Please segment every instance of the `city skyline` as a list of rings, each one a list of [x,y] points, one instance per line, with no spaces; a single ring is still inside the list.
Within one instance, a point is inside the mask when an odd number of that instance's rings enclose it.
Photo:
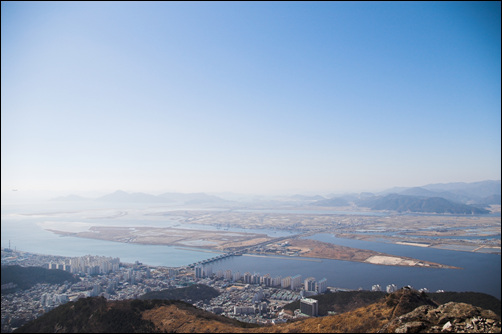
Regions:
[[[385,190],[392,187],[410,187],[436,183],[500,180],[501,166],[500,2],[371,3],[361,2],[170,3],[2,2],[2,84],[1,95],[2,195],[51,192],[62,194],[108,193],[119,189],[130,192],[190,192],[262,194],[320,194]]]

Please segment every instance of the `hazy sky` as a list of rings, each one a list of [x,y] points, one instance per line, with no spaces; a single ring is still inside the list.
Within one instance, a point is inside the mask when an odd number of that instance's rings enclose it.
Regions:
[[[1,2],[1,191],[47,190],[74,193],[86,191],[201,192],[231,191],[241,193],[337,193],[347,191],[377,191],[396,186],[418,186],[430,183],[469,182],[501,178],[501,11],[500,2],[465,2],[373,3],[344,2],[180,2]]]

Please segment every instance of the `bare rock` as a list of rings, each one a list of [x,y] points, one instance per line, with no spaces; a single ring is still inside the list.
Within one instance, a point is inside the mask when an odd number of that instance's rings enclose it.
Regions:
[[[481,333],[501,333],[501,325],[499,317],[492,311],[473,306],[469,304],[450,302],[435,308],[429,305],[423,305],[408,313],[395,318],[377,332],[383,333]]]

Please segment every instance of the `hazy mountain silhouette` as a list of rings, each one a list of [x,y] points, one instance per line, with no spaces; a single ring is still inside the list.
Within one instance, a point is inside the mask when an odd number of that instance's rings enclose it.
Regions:
[[[401,212],[434,213],[465,214],[485,214],[491,211],[465,204],[452,202],[440,197],[428,197],[408,196],[395,194],[391,194],[386,196],[379,196],[365,200],[359,201],[357,205],[367,207],[373,210],[391,210]]]
[[[173,205],[183,205],[225,207],[245,206],[250,207],[258,207],[263,206],[274,207],[289,206],[293,207],[308,205],[331,207],[355,205],[373,208],[375,206],[381,208],[375,210],[392,210],[416,212],[459,213],[481,213],[471,207],[459,206],[459,204],[481,206],[488,206],[492,204],[500,204],[500,181],[482,181],[471,183],[456,183],[434,184],[418,187],[400,188],[393,188],[377,194],[364,192],[359,194],[352,193],[340,196],[330,195],[326,197],[318,195],[310,196],[298,194],[290,196],[275,197],[255,196],[250,201],[249,196],[236,200],[228,200],[217,196],[204,193],[164,193],[160,195],[153,195],[139,192],[131,193],[120,190],[94,199],[71,195],[54,198],[53,201],[92,201],[122,203],[161,203]],[[398,200],[409,203],[402,207],[391,204],[388,200],[396,201],[396,197],[384,199],[386,195],[392,194],[413,197],[414,204],[411,198]],[[436,199],[438,198],[445,199],[447,202]]]
[[[154,203],[167,202],[167,201],[157,196],[144,193],[128,193],[122,190],[118,190],[113,193],[100,197],[96,199],[97,201],[110,202],[124,202],[145,203]]]
[[[402,195],[406,195],[432,197],[441,197],[449,200],[466,204],[479,202],[488,197],[494,195],[501,195],[501,180],[487,180],[483,181],[470,183],[459,182],[453,183],[444,183],[424,185],[420,187],[400,188],[392,188],[379,194],[381,195],[394,193]]]

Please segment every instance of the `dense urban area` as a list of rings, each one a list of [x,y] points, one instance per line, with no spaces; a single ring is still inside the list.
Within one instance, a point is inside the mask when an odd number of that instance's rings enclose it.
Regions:
[[[228,270],[213,272],[210,264],[201,262],[178,268],[154,267],[137,262],[130,264],[120,262],[119,258],[104,257],[87,255],[73,258],[35,254],[7,249],[2,249],[2,265],[18,265],[24,267],[42,267],[47,269],[67,271],[80,279],[75,283],[65,282],[61,284],[38,283],[26,290],[16,290],[15,284],[9,283],[2,285],[2,332],[10,332],[16,328],[64,303],[88,297],[102,296],[109,300],[135,299],[154,291],[187,287],[196,284],[202,284],[215,289],[220,295],[208,300],[184,300],[199,308],[246,322],[263,324],[284,322],[294,318],[317,315],[317,301],[307,297],[328,291],[339,291],[339,288],[329,287],[326,278],[304,277],[293,274],[287,277],[272,277],[268,274],[263,275],[247,272],[241,273]],[[301,299],[301,308],[292,312],[283,309],[284,305]],[[396,291],[398,287],[393,284],[383,289],[389,292]],[[372,290],[381,291],[380,285],[373,285]]]

